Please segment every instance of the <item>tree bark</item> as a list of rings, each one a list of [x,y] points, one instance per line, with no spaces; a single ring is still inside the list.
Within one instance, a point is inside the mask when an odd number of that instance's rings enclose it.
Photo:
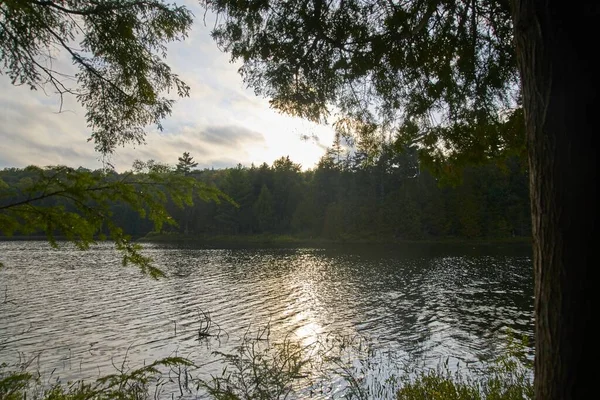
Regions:
[[[520,68],[526,124],[530,177],[535,285],[535,399],[587,399],[595,384],[595,358],[592,351],[596,346],[591,302],[593,285],[592,270],[598,263],[594,241],[598,231],[596,223],[598,209],[596,159],[600,110],[597,103],[600,70],[597,60],[599,17],[598,2],[580,2],[528,0],[513,0],[512,8],[517,56]]]

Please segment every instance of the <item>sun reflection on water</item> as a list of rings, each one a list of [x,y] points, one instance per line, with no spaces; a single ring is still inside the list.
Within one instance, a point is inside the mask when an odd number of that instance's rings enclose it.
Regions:
[[[303,346],[309,346],[313,345],[319,341],[319,339],[323,333],[323,329],[321,325],[314,321],[310,321],[301,326],[294,331],[295,335]]]

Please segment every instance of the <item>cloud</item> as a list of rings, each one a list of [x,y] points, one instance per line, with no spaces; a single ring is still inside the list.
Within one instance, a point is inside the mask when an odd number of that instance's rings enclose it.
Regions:
[[[142,146],[119,148],[109,161],[119,169],[129,168],[134,159],[140,159],[146,161],[151,159],[174,165],[183,152],[189,152],[195,161],[199,163],[199,168],[222,167],[231,167],[239,163],[248,164],[252,163],[254,149],[265,145],[265,140],[262,134],[238,125],[219,125],[215,126],[182,126],[175,132],[164,134],[154,131],[147,132],[146,143]]]
[[[0,98],[0,167],[17,166],[21,167],[32,164],[39,165],[64,164],[89,164],[89,160],[97,160],[98,155],[94,153],[92,144],[86,143],[90,133],[87,129],[83,111],[76,103],[75,105],[79,112],[69,111],[58,113],[59,105],[36,92],[31,92],[20,87],[15,87],[0,84],[1,93]]]
[[[20,95],[22,101],[8,100],[3,95],[0,99],[0,167],[16,166],[21,167],[32,164],[41,165],[63,164],[93,168],[101,167],[101,156],[93,151],[93,144],[87,141],[89,134],[82,112],[66,112],[58,115],[49,111],[46,106]],[[175,123],[168,132],[161,133],[155,129],[148,129],[145,145],[118,148],[108,160],[119,169],[129,168],[135,159],[147,160],[152,159],[163,162],[174,164],[184,151],[189,151],[202,166],[232,166],[238,163],[249,163],[252,158],[252,149],[266,145],[264,135],[258,132],[239,125],[183,125]]]
[[[332,128],[283,115],[269,108],[267,99],[256,97],[252,90],[247,89],[237,71],[240,65],[229,62],[230,56],[219,50],[209,34],[214,16],[207,15],[206,27],[202,21],[204,11],[195,0],[184,1],[196,15],[196,21],[186,41],[170,44],[167,61],[175,72],[191,87],[190,97],[176,100],[171,116],[162,121],[164,129],[161,133],[154,127],[147,127],[146,145],[121,147],[109,159],[119,169],[129,168],[135,159],[150,159],[173,164],[184,151],[189,151],[201,167],[217,167],[266,162],[270,164],[277,158],[287,155],[307,168],[312,167],[324,153],[324,144],[331,143],[333,137]],[[93,143],[87,141],[91,134],[85,119],[85,112],[73,97],[65,97],[64,113],[56,114],[60,107],[59,97],[49,92],[31,91],[24,87],[14,87],[5,75],[0,75],[0,167],[63,164],[96,168],[101,167],[101,156],[95,152]],[[56,66],[71,65],[68,57],[58,58]],[[304,141],[300,137],[317,135],[320,140]]]
[[[264,142],[264,137],[260,134],[242,127],[230,126],[216,126],[205,128],[200,134],[201,138],[215,145],[223,147],[238,146],[250,142],[254,143],[259,142]]]

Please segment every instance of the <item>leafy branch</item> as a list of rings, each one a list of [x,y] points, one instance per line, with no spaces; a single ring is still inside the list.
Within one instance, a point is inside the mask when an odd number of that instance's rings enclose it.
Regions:
[[[65,0],[60,2],[40,0],[0,0],[0,74],[6,74],[14,85],[27,85],[31,90],[44,89],[49,84],[60,97],[62,109],[63,95],[73,95],[86,110],[86,118],[97,150],[104,154],[112,153],[117,146],[133,143],[143,143],[145,135],[144,127],[155,123],[161,129],[161,120],[170,114],[174,100],[163,95],[174,89],[180,98],[188,95],[189,87],[173,72],[165,61],[167,43],[185,38],[193,20],[191,12],[185,7],[166,3],[162,0]],[[68,55],[78,72],[55,69],[52,64],[61,55]]]
[[[32,166],[26,168],[19,180],[10,183],[0,180],[0,234],[7,236],[18,234],[28,235],[43,232],[52,246],[57,247],[57,237],[63,237],[81,249],[85,249],[101,240],[109,239],[114,241],[116,249],[122,253],[124,265],[132,264],[137,266],[145,273],[155,278],[163,276],[163,272],[153,266],[151,258],[141,254],[141,246],[132,242],[130,237],[112,219],[113,211],[112,206],[117,203],[125,204],[143,218],[149,219],[157,232],[165,225],[178,225],[166,209],[167,204],[171,203],[180,208],[193,205],[194,199],[219,202],[231,200],[217,189],[189,176],[175,172],[171,167],[158,163],[136,161],[132,170],[120,175],[111,170],[92,171],[61,166],[43,168]]]

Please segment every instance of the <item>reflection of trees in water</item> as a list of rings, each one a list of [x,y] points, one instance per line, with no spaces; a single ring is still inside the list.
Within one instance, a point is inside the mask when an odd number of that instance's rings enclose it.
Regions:
[[[16,302],[28,291],[18,286],[35,280],[39,298],[46,302],[22,301],[37,309],[27,311],[40,316],[40,324],[53,324],[42,320],[53,316],[43,310],[62,309],[61,326],[79,326],[77,330],[53,331],[32,339],[23,350],[29,351],[50,341],[67,345],[77,342],[81,344],[71,348],[86,352],[89,347],[87,336],[102,344],[103,355],[118,354],[135,340],[134,356],[148,354],[169,355],[172,350],[179,349],[180,353],[197,348],[198,310],[210,311],[212,320],[230,334],[230,338],[214,345],[225,351],[230,350],[249,327],[256,328],[271,322],[274,342],[291,332],[301,339],[312,340],[323,334],[361,334],[373,339],[377,348],[410,352],[415,358],[433,358],[443,353],[469,359],[496,354],[490,346],[501,341],[497,337],[505,327],[512,327],[516,334],[531,334],[533,306],[530,259],[524,256],[475,254],[458,257],[451,248],[444,257],[441,249],[392,249],[388,251],[349,249],[318,250],[313,249],[208,250],[151,246],[148,252],[171,277],[156,283],[120,266],[117,257],[100,271],[96,268],[72,268],[77,265],[91,265],[101,257],[111,257],[112,251],[104,252],[74,253],[78,258],[77,264],[66,266],[56,257],[45,257],[47,274],[29,276],[26,270],[12,283],[11,294]],[[86,292],[69,292],[69,279],[56,283],[52,276],[77,276],[79,286]]]
[[[502,255],[490,255],[495,249],[454,246],[446,249],[435,245],[422,245],[385,251],[378,248],[352,251],[346,248],[326,250],[300,249],[270,249],[206,250],[180,249],[167,256],[171,263],[173,295],[175,302],[187,301],[211,311],[225,329],[241,334],[248,324],[255,326],[271,321],[275,335],[295,332],[301,336],[331,333],[351,334],[356,332],[370,336],[383,347],[389,346],[409,352],[416,358],[433,358],[450,354],[469,360],[493,357],[496,351],[493,347],[505,333],[505,328],[510,328],[518,335],[531,335],[533,309],[530,259],[518,251],[514,257],[509,249]],[[182,309],[192,313],[190,304],[181,304]],[[306,331],[311,327],[319,327],[309,335]],[[457,256],[456,253],[471,253],[467,256]]]
[[[464,356],[469,360],[474,354],[484,358],[493,357],[496,345],[501,337],[505,337],[507,328],[519,335],[531,336],[533,329],[533,294],[532,279],[522,272],[531,270],[531,260],[524,258],[488,257],[453,257],[432,259],[421,287],[422,301],[413,304],[423,304],[420,310],[420,325],[415,330],[431,330],[430,344],[437,352]]]
[[[486,358],[494,355],[493,347],[505,333],[505,328],[510,328],[518,335],[532,335],[533,295],[530,259],[526,257],[501,256],[445,257],[424,257],[417,251],[400,257],[396,254],[386,257],[346,255],[337,266],[345,286],[354,288],[345,297],[345,302],[340,303],[330,302],[327,306],[336,309],[336,314],[350,318],[354,328],[375,338],[384,346],[391,345],[410,352],[416,357],[433,357],[451,354],[474,360],[476,354]]]

